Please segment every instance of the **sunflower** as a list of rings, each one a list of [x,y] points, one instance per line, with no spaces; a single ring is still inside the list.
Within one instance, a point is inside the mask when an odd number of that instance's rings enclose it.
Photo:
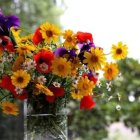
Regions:
[[[128,49],[127,45],[123,44],[122,42],[118,42],[118,44],[116,45],[113,44],[111,50],[112,57],[116,60],[118,60],[126,58],[126,57],[128,53]]]
[[[67,58],[56,57],[52,62],[52,72],[57,75],[60,76],[64,77],[68,76],[71,72],[71,63],[70,62],[65,59]]]
[[[17,105],[13,103],[6,101],[1,104],[1,105],[3,112],[4,113],[8,115],[16,115],[14,116],[18,115],[18,110],[19,112]]]
[[[76,91],[72,91],[71,94],[72,98],[78,100],[82,99],[83,97],[84,96],[80,93],[79,92],[78,90],[74,90]]]
[[[60,34],[60,29],[54,25],[47,22],[43,24],[40,26],[40,31],[42,35],[42,38],[46,40],[45,41],[46,43],[57,42],[58,38]]]
[[[80,94],[84,96],[92,94],[92,91],[95,86],[93,81],[90,81],[86,75],[85,77],[81,77],[78,82],[77,85],[77,89],[79,90]]]
[[[103,70],[104,72],[104,76],[107,80],[111,80],[117,76],[119,72],[118,65],[115,63],[106,63],[106,64]]]
[[[85,58],[83,62],[86,63],[87,63],[87,67],[88,67],[92,70],[94,71],[97,70],[101,69],[101,66],[105,64],[105,62],[106,58],[104,52],[103,54],[103,49],[99,48],[91,48],[91,52],[85,52],[84,55]]]
[[[75,33],[71,30],[65,30],[65,32],[63,34],[63,38],[65,39],[64,43],[64,47],[67,47],[65,48],[70,49],[75,48],[76,44],[76,34],[73,34]]]
[[[31,79],[30,74],[29,74],[24,70],[19,70],[15,72],[14,72],[12,76],[11,75],[12,83],[13,85],[17,87],[24,88],[27,86],[30,80]]]
[[[41,84],[36,84],[36,88],[41,92],[39,93],[43,93],[47,96],[53,96],[53,92],[52,92],[46,87]]]
[[[18,44],[16,51],[17,49],[17,52],[21,55],[25,55],[29,53],[30,53],[30,52],[35,50],[35,47],[33,45],[29,44],[20,44],[19,46]]]

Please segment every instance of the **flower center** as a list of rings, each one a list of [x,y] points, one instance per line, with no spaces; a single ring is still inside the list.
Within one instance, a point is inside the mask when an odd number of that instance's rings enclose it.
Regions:
[[[94,55],[90,57],[92,58],[90,60],[94,63],[98,62],[98,57]]]
[[[72,37],[67,37],[66,41],[67,39],[67,42],[71,42],[72,41]]]
[[[112,74],[112,69],[110,67],[107,71],[108,74]]]
[[[17,80],[18,83],[23,83],[24,80],[23,77],[18,77]]]
[[[88,87],[88,84],[83,84],[83,88],[85,91]]]
[[[64,65],[58,65],[58,69],[59,71],[63,71],[64,69]]]
[[[12,108],[7,106],[5,108],[6,111],[11,112],[12,110]]]
[[[39,66],[43,72],[47,71],[48,69],[48,65],[45,63],[40,64]]]
[[[52,31],[51,30],[47,30],[49,31],[46,31],[46,33],[48,37],[52,37],[53,35]]]
[[[117,54],[121,54],[122,52],[122,50],[121,49],[117,49],[116,52]]]

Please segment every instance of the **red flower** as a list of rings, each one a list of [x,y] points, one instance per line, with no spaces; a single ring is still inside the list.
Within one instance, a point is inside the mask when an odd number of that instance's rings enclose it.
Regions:
[[[8,36],[0,36],[0,50],[4,50],[2,51],[7,50],[9,52],[14,52],[14,48],[13,44],[11,40]]]
[[[54,56],[53,52],[52,52],[48,50],[41,50],[41,51],[34,55],[34,60],[36,61],[37,65],[36,67],[39,72],[44,73],[49,73],[51,70],[51,63],[54,58]]]
[[[80,105],[80,109],[90,109],[94,108],[95,104],[95,103],[91,96],[84,96],[81,100]]]
[[[64,95],[64,88],[60,87],[50,86],[49,89],[53,92],[54,96],[46,96],[46,100],[50,103],[53,103],[57,97],[65,96]]]
[[[92,42],[93,41],[92,34],[91,33],[83,32],[77,32],[77,38],[80,43],[83,43],[88,41]]]
[[[33,36],[32,40],[35,45],[37,45],[43,41],[42,35],[40,31],[40,28],[37,28]]]
[[[18,95],[15,90],[15,86],[12,84],[11,79],[9,76],[5,75],[6,76],[3,76],[0,83],[0,87],[8,90],[12,93],[14,97],[18,99],[23,100],[28,98],[28,95],[25,89],[24,89],[22,94]]]

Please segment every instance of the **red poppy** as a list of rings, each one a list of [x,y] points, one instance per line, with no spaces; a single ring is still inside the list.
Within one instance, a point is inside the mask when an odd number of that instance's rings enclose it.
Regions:
[[[28,95],[25,89],[24,89],[22,94],[20,94],[20,95],[16,93],[15,88],[16,87],[12,84],[10,76],[4,75],[6,76],[3,76],[0,83],[0,87],[8,90],[12,93],[14,97],[18,99],[23,100],[28,98]]]
[[[14,52],[14,46],[11,40],[8,36],[0,36],[0,50],[4,50],[2,51],[7,50],[9,52]]]
[[[40,28],[37,28],[33,36],[32,40],[35,45],[37,45],[43,41],[42,35],[40,31]]]
[[[54,96],[46,96],[46,100],[50,103],[53,103],[57,97],[65,96],[64,95],[64,88],[60,87],[50,86],[49,89],[53,92]]]
[[[93,38],[91,33],[83,32],[79,32],[81,31],[77,32],[77,38],[80,43],[83,43],[88,41],[93,42]]]
[[[95,107],[95,103],[91,96],[84,96],[81,100],[80,105],[80,109],[91,109]]]
[[[37,64],[37,66],[36,67],[39,72],[44,73],[49,73],[51,70],[51,64],[53,63],[51,63],[54,58],[54,56],[53,52],[52,52],[48,50],[41,50],[41,51],[34,55],[34,57],[33,57]]]

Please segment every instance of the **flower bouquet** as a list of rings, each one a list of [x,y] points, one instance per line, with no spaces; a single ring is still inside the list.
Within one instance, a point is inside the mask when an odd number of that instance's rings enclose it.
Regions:
[[[119,41],[117,45],[113,45],[109,54],[104,54],[104,48],[98,47],[95,44],[91,33],[83,32],[79,31],[75,33],[70,29],[62,31],[55,25],[47,22],[39,26],[33,34],[29,34],[26,36],[21,36],[22,31],[19,25],[19,19],[15,16],[6,16],[0,13],[0,84],[0,105],[2,112],[8,115],[18,115],[19,112],[16,100],[22,100],[27,102],[27,128],[28,132],[27,139],[38,139],[43,136],[47,131],[47,136],[43,137],[47,139],[67,140],[66,121],[67,116],[66,107],[69,100],[74,99],[80,101],[80,109],[91,109],[95,107],[94,96],[95,98],[94,90],[99,84],[100,79],[99,74],[102,70],[104,78],[108,81],[110,81],[117,77],[119,73],[119,69],[117,64],[114,60],[119,60],[124,59],[127,55],[127,46]],[[113,62],[109,62],[107,55],[111,55],[113,59]],[[102,94],[98,95],[102,97]]]

